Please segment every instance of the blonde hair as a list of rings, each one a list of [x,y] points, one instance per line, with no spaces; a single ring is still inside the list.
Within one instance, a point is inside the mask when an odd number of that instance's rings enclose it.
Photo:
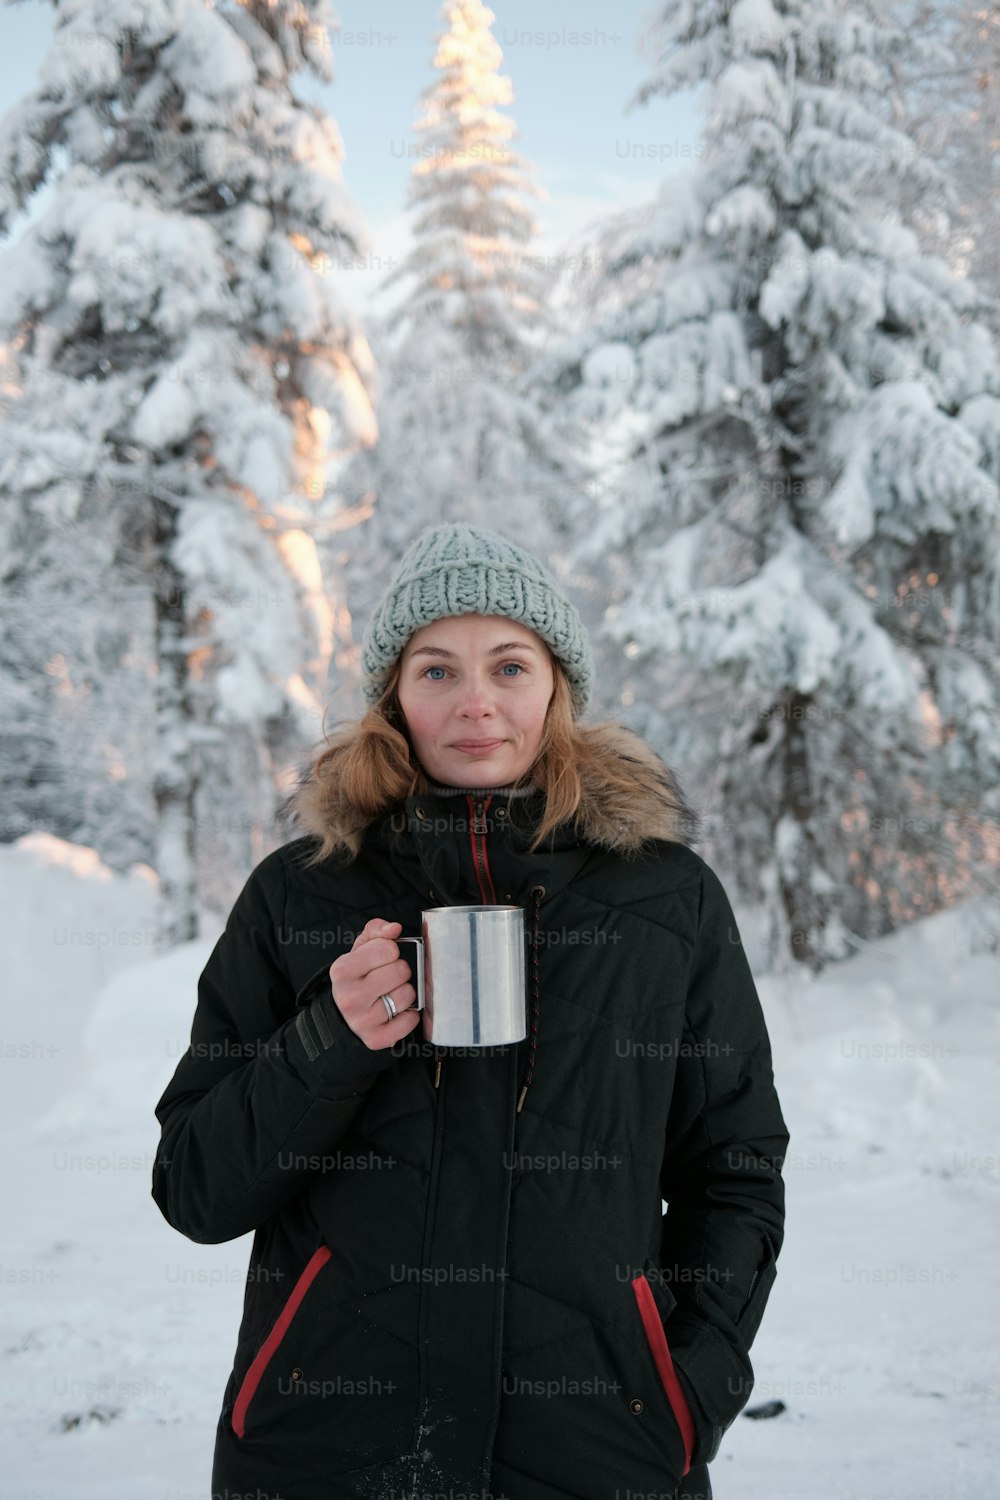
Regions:
[[[319,842],[317,849],[302,862],[308,868],[339,852],[354,860],[360,852],[365,828],[379,817],[397,810],[406,798],[430,791],[432,784],[413,751],[397,692],[403,657],[394,662],[379,700],[358,720],[352,720],[331,735],[312,764],[310,778],[301,782],[282,809],[302,817]],[[576,815],[581,802],[582,778],[599,776],[609,789],[627,796],[634,787],[636,763],[618,762],[608,755],[609,733],[619,726],[607,725],[582,726],[574,720],[570,682],[559,660],[552,655],[554,686],[536,759],[514,785],[536,784],[545,794],[544,812],[529,847],[533,853],[552,830]]]

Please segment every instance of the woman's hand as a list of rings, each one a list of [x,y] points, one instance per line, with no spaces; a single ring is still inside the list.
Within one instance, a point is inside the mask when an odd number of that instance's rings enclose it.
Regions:
[[[395,938],[401,929],[401,922],[372,918],[357,936],[350,952],[342,955],[331,964],[330,976],[334,1000],[349,1027],[373,1050],[384,1050],[415,1029],[422,1012],[411,1008],[417,998],[409,966],[400,956]],[[396,1005],[398,1014],[391,1018],[379,996],[388,994]]]

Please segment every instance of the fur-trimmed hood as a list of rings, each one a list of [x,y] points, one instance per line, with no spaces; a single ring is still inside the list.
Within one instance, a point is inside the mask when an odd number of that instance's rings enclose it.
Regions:
[[[576,828],[582,840],[620,854],[635,855],[647,840],[659,839],[693,845],[700,836],[700,818],[686,799],[676,775],[644,739],[621,724],[606,722],[582,729],[598,755],[592,762],[580,766],[581,797],[576,816]],[[622,786],[622,774],[628,779]]]
[[[692,845],[700,838],[700,818],[687,801],[675,774],[639,734],[613,721],[578,727],[587,749],[578,766],[582,790],[573,826],[577,838],[621,855],[635,855],[650,838]],[[319,755],[307,767],[300,769],[298,783],[281,809],[298,835],[345,838],[358,828],[357,812],[347,807],[328,773],[318,771]]]

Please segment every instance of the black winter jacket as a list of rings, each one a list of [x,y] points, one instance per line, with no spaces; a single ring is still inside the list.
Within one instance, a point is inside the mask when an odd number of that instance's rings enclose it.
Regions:
[[[152,1193],[167,1221],[195,1242],[219,1242],[254,1232],[243,1316],[217,1428],[213,1495],[291,1500],[492,1496],[520,1500],[613,1500],[627,1489],[670,1497],[689,1468],[711,1459],[754,1387],[749,1352],[773,1284],[784,1227],[782,1163],[789,1139],[775,1093],[766,1025],[728,899],[715,873],[683,840],[684,805],[671,774],[646,751],[628,798],[588,787],[584,824],[563,825],[535,855],[525,851],[542,795],[424,793],[367,829],[362,855],[303,868],[312,832],[269,854],[250,875],[200,978],[190,1046],[155,1109],[162,1131]],[[423,906],[499,901],[527,907],[530,1036],[513,1046],[449,1051],[424,1042],[422,1025],[391,1050],[373,1051],[350,1029],[333,1001],[328,969],[373,916],[402,921],[404,933],[419,933]]]

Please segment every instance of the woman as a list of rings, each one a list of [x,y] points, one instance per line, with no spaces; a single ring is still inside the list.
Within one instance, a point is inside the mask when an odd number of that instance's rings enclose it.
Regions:
[[[448,524],[424,531],[405,554],[371,621],[361,653],[367,714],[328,743],[289,800],[302,835],[266,857],[252,873],[201,976],[190,1047],[156,1108],[162,1131],[152,1194],[170,1224],[199,1243],[254,1233],[242,1324],[217,1430],[213,1494],[324,1500],[342,1496],[610,1500],[710,1496],[707,1466],[754,1385],[749,1355],[774,1279],[785,1219],[781,1167],[788,1137],[773,1084],[768,1034],[729,902],[716,875],[685,841],[696,823],[671,772],[641,739],[617,724],[581,725],[593,668],[584,627],[547,568],[496,532]],[[499,903],[524,906],[529,934],[527,1037],[507,1047],[446,1050],[424,1042],[411,969],[396,939],[419,931],[425,907]]]

